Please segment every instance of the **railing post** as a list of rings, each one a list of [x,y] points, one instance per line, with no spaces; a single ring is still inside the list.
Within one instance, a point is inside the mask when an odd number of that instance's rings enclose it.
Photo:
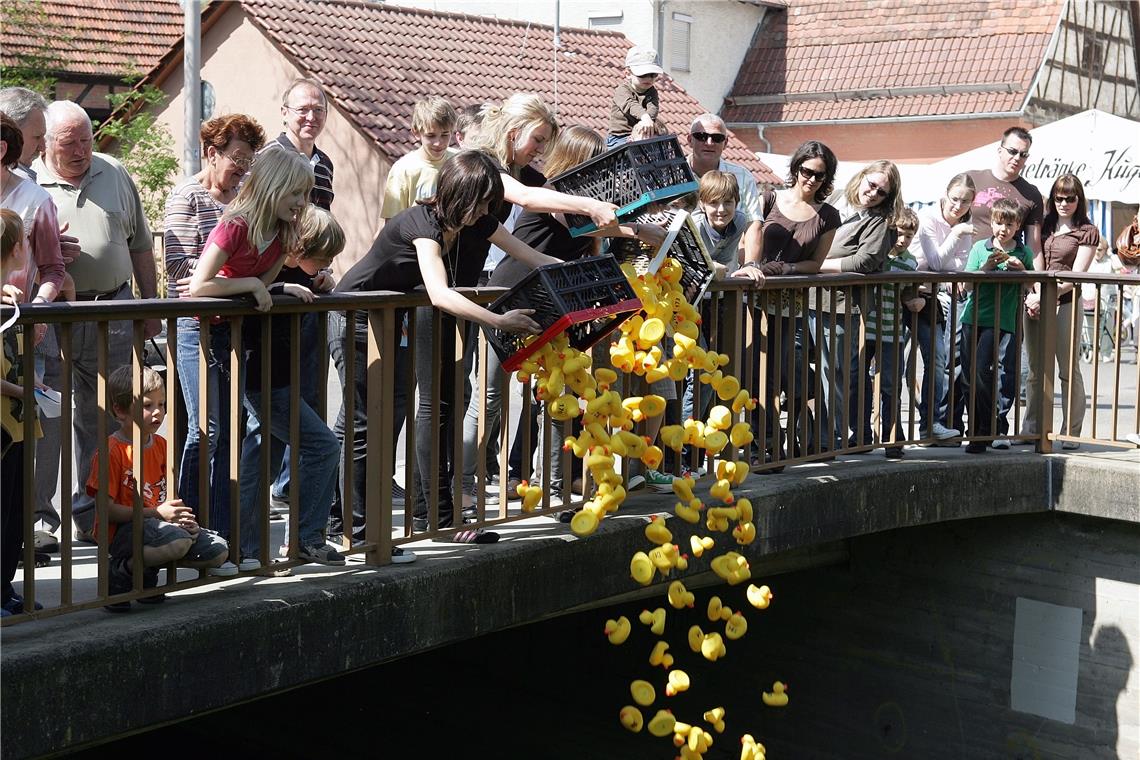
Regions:
[[[1038,431],[1039,439],[1034,449],[1040,453],[1052,453],[1052,448],[1053,416],[1054,376],[1056,355],[1058,298],[1057,291],[1057,280],[1051,276],[1040,283],[1040,307],[1039,318],[1041,322],[1040,339],[1043,343],[1040,347],[1040,365],[1041,390],[1037,412],[1039,422]]]

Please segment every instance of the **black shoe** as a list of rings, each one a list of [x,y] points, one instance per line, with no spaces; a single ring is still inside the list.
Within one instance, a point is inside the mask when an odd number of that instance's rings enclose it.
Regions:
[[[968,443],[965,450],[967,454],[982,454],[986,453],[988,449],[988,444],[985,442],[977,441],[973,441]]]
[[[426,532],[429,528],[429,520],[425,517],[413,517],[413,530],[416,532]]]
[[[397,507],[404,507],[406,494],[404,488],[393,479],[392,488],[392,506]]]
[[[111,558],[109,564],[108,595],[112,596],[128,592],[132,589],[133,579],[128,560]],[[131,601],[123,601],[110,604],[104,606],[104,610],[111,613],[118,613],[129,612],[131,608]]]
[[[905,456],[904,451],[901,447],[890,447],[885,450],[885,457],[888,459],[900,459]]]

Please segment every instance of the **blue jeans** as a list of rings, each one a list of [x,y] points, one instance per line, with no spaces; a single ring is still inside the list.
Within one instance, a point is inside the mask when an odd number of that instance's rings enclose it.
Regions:
[[[271,462],[280,462],[280,468],[271,490],[272,495],[287,499],[290,483],[290,452],[287,444],[283,444],[273,439],[271,443]],[[313,312],[302,316],[300,329],[301,347],[299,355],[303,357],[315,357],[318,349],[318,320],[326,318],[324,314]],[[313,408],[317,409],[318,362],[304,361],[300,367],[300,397]]]
[[[919,313],[917,320],[917,328],[912,338],[917,341],[922,358],[924,370],[921,383],[920,396],[915,405],[918,413],[920,430],[924,434],[929,432],[932,426],[932,422],[945,423],[946,419],[947,379],[946,375],[947,359],[947,344],[945,338],[946,326],[935,321],[934,326],[930,324],[929,314],[925,310]],[[934,298],[927,308],[942,311],[941,303]],[[929,409],[932,384],[935,412],[932,416]],[[908,358],[908,372],[912,369]]]
[[[1007,371],[1004,358],[1009,354],[1011,345],[1019,350],[1012,333],[996,330],[992,327],[978,326],[976,342],[976,361],[970,356],[974,338],[974,325],[963,323],[959,330],[959,349],[961,360],[961,371],[957,380],[955,406],[955,427],[963,431],[962,420],[970,404],[971,385],[974,390],[974,404],[969,409],[969,437],[1003,436],[1009,428],[1005,418],[1008,408],[1001,397],[1000,379]],[[991,418],[995,401],[998,405],[997,431],[991,429]],[[994,341],[998,341],[998,367],[993,366]]]
[[[808,324],[812,340],[820,346],[820,365],[817,369],[824,399],[816,399],[818,414],[823,420],[823,429],[827,431],[829,411],[833,418],[831,424],[834,434],[835,448],[847,446],[849,430],[844,428],[842,409],[848,408],[847,427],[853,429],[857,423],[858,387],[845,388],[849,381],[849,368],[857,366],[860,344],[859,338],[861,314],[851,314],[850,335],[847,330],[847,319],[845,314],[837,312],[833,326],[830,312],[812,311],[808,315]],[[827,448],[826,434],[823,434],[822,448]],[[835,342],[835,353],[830,352],[833,338]],[[865,398],[865,405],[870,400]]]
[[[229,323],[208,326],[210,336],[209,349],[206,355],[207,381],[209,385],[209,407],[206,411],[207,450],[209,474],[209,527],[225,537],[229,537],[231,510],[229,482],[227,470],[232,437],[228,425],[230,413],[229,396],[230,371],[229,358],[231,345]],[[199,408],[199,322],[196,318],[178,318],[176,353],[179,380],[187,412],[186,436],[178,479],[178,494],[196,513],[201,514],[200,506],[204,506],[199,487],[200,446],[199,423],[201,412]]]
[[[324,541],[322,532],[327,522],[335,486],[340,447],[334,434],[306,402],[298,400],[300,406],[298,435],[299,449],[298,467],[305,477],[299,479],[299,537],[301,546],[322,545]],[[264,425],[261,416],[262,393],[246,389],[245,406],[250,419],[249,431],[242,445],[241,468],[241,531],[240,544],[242,556],[260,557],[261,523],[258,512],[262,485],[260,463]],[[290,432],[290,387],[273,388],[270,395],[270,433],[277,441],[288,442]]]
[[[904,380],[899,374],[903,366],[901,353],[905,344],[905,335],[901,341],[881,341],[881,351],[876,341],[871,339],[865,340],[865,365],[869,365],[874,358],[876,366],[874,373],[865,370],[861,378],[856,362],[851,369],[851,395],[856,401],[855,407],[857,412],[857,388],[860,380],[864,387],[864,413],[860,421],[863,431],[863,444],[872,444],[873,434],[871,424],[874,374],[879,374],[881,435],[880,442],[889,448],[892,437],[901,443],[904,439],[904,432],[899,418],[901,414],[900,401]],[[857,418],[852,417],[853,427]]]

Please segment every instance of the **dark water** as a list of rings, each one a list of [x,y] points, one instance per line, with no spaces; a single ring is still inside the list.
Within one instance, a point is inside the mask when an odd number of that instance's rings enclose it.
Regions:
[[[777,598],[768,610],[758,611],[747,605],[743,586],[697,590],[697,607],[678,611],[669,607],[664,595],[617,607],[580,613],[490,635],[246,704],[77,753],[74,757],[170,757],[171,748],[196,747],[210,755],[288,758],[484,757],[582,760],[586,758],[673,758],[678,754],[670,739],[630,733],[618,723],[620,707],[632,703],[628,682],[639,678],[653,682],[658,694],[654,706],[642,709],[646,722],[658,708],[669,708],[681,720],[708,728],[701,715],[712,707],[725,706],[727,728],[704,757],[711,759],[740,757],[740,734],[750,733],[768,746],[770,760],[805,757],[790,746],[795,732],[787,722],[795,706],[796,665],[795,642],[802,637],[803,617],[789,605],[780,606],[781,587],[793,599],[791,576],[783,576],[776,587]],[[723,633],[723,624],[709,623],[704,609],[714,592],[730,607],[744,611],[750,625],[740,641],[726,641],[727,657],[711,664],[688,648],[685,637],[691,624]],[[670,698],[663,694],[668,672],[647,662],[657,638],[636,617],[648,606],[668,609],[665,638],[676,661],[692,678],[691,690]],[[791,683],[792,706],[778,710],[762,706],[761,695],[777,678]],[[603,634],[605,619],[625,614],[634,628],[625,644],[614,647]]]

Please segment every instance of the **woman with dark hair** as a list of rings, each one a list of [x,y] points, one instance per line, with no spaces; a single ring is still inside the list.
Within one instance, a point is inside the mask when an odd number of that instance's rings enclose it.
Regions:
[[[1034,270],[1087,272],[1100,242],[1099,232],[1089,219],[1086,199],[1082,183],[1075,175],[1065,174],[1055,179],[1047,199],[1042,227],[1042,252],[1034,257]],[[1073,282],[1063,282],[1057,286],[1056,361],[1061,388],[1062,434],[1068,436],[1080,436],[1086,407],[1085,394],[1079,356],[1072,355],[1073,323],[1080,320],[1080,311],[1074,313]],[[1024,324],[1029,373],[1027,383],[1023,434],[1036,434],[1039,430],[1039,411],[1044,373],[1051,370],[1042,365],[1042,336],[1040,317],[1040,285],[1036,284],[1026,298]],[[1061,448],[1074,450],[1080,444],[1065,440]]]
[[[451,288],[476,285],[490,243],[531,268],[560,261],[538,252],[512,236],[491,212],[503,202],[503,184],[498,166],[486,153],[466,150],[449,159],[440,170],[436,194],[389,219],[366,255],[346,273],[335,292],[394,290],[407,292],[425,286],[433,307],[444,311],[439,332],[440,357],[455,357],[456,316],[509,332],[538,334],[539,326],[530,318],[531,310],[513,310],[501,315],[477,305]],[[435,477],[439,500],[439,528],[455,526],[452,486],[455,371],[432,366],[432,331],[416,323],[414,360],[419,396],[416,418],[416,472],[418,480],[413,515],[414,528],[420,532],[429,528],[427,501]],[[431,472],[432,442],[433,388],[439,382],[439,434],[438,471]],[[450,537],[458,543],[490,543],[499,539],[496,533],[461,529]],[[349,335],[342,315],[338,323],[334,318],[332,338],[342,344],[333,354],[343,357]],[[366,377],[359,373],[356,379],[357,409],[365,409]],[[368,469],[354,441],[354,457],[361,476]],[[363,344],[364,325],[355,325],[357,347]],[[343,385],[345,381],[343,361],[337,362]],[[355,498],[363,498],[363,482],[359,482]],[[396,324],[402,324],[404,314],[398,311]],[[431,310],[419,309],[426,313],[430,322]]]
[[[230,443],[228,382],[229,378],[230,328],[228,323],[207,326],[210,334],[206,359],[210,409],[199,409],[199,367],[200,323],[197,317],[181,317],[177,319],[176,354],[179,381],[187,413],[186,436],[178,479],[178,496],[198,514],[200,506],[210,505],[210,527],[228,538],[230,510],[228,467]],[[173,189],[166,203],[164,219],[164,250],[168,296],[189,297],[189,283],[210,234],[218,224],[226,206],[236,197],[240,183],[265,140],[264,131],[254,119],[241,114],[231,114],[208,120],[201,125],[203,169]],[[205,498],[200,492],[201,428],[206,429],[209,487]],[[238,569],[230,562],[209,572],[221,576],[236,573]],[[251,562],[241,569],[252,570],[258,566]],[[244,426],[236,434],[240,440]]]
[[[897,168],[891,161],[880,160],[870,163],[852,177],[836,202],[842,221],[820,270],[827,273],[871,273],[880,271],[897,237],[892,225],[903,207],[900,176]],[[824,290],[817,304],[813,305],[809,320],[813,340],[820,344],[822,383],[827,408],[834,417],[835,447],[842,447],[848,443],[848,432],[859,429],[857,378],[852,381],[850,398],[845,397],[846,380],[857,368],[862,317],[860,306],[862,288],[857,287],[852,290],[852,303],[847,303],[844,289]],[[846,314],[852,314],[851,333],[847,332]],[[847,426],[843,424],[843,412],[847,408]],[[850,441],[852,445],[860,443],[856,434]],[[861,445],[871,444],[867,439]]]
[[[814,274],[818,272],[830,249],[840,218],[838,211],[825,200],[832,191],[837,165],[835,154],[824,144],[814,140],[803,143],[792,157],[785,189],[764,192],[760,203],[764,219],[762,231],[762,259],[760,263],[746,262],[744,267],[757,266],[767,276]],[[768,413],[765,427],[770,442],[769,448],[779,445],[773,438],[780,424],[774,413],[776,400],[782,388],[788,393],[789,430],[793,430],[800,405],[798,373],[804,371],[806,358],[801,349],[806,344],[802,321],[803,308],[802,299],[785,292],[778,303],[770,301],[766,309],[769,328],[764,339],[761,335],[762,322],[759,313],[754,321],[754,345],[763,345],[769,358],[763,407]],[[781,377],[775,376],[777,333],[779,334]],[[759,380],[759,352],[753,352],[754,376]],[[800,356],[793,361],[793,350],[800,346]],[[778,311],[783,318],[776,319]]]

